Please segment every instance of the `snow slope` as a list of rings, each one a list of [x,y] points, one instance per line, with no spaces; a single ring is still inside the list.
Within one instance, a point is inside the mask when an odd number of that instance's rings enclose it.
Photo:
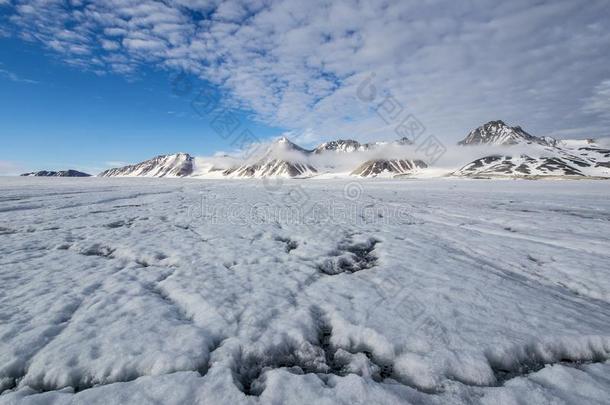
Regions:
[[[0,188],[0,404],[24,403],[303,404],[557,404],[607,404],[610,397],[610,200],[610,182],[512,182],[459,179],[427,180],[287,181],[156,179],[87,179],[2,178]]]
[[[276,177],[309,177],[317,173],[317,169],[306,163],[302,163],[298,161],[291,161],[279,159],[266,159],[250,164],[246,164],[235,168],[227,169],[223,174],[230,177],[248,177],[253,178]]]
[[[525,132],[519,127],[510,127],[501,121],[492,121],[472,131],[459,145],[470,148],[474,145],[493,145],[496,153],[478,158],[452,173],[453,176],[477,177],[508,177],[547,178],[610,178],[610,150],[592,140],[564,140],[558,141],[549,137],[538,138]]]
[[[318,172],[317,170],[307,162],[307,156],[313,152],[307,150],[293,143],[285,137],[282,137],[270,144],[261,156],[255,156],[255,161],[247,161],[240,165],[225,170],[223,174],[229,177],[263,178],[264,177],[310,177]]]
[[[547,177],[560,178],[583,178],[587,177],[596,178],[610,178],[610,150],[601,148],[594,145],[572,148],[565,147],[561,148],[536,145],[529,145],[525,148],[516,146],[512,147],[505,147],[500,154],[489,155],[471,162],[453,173],[454,176],[478,177],[518,177],[541,178]]]
[[[193,164],[194,158],[188,154],[184,153],[178,153],[170,155],[162,155],[140,163],[119,168],[115,168],[104,171],[97,176],[101,177],[183,177],[191,175],[194,173]]]
[[[426,163],[420,160],[390,159],[382,159],[378,160],[370,160],[365,162],[350,174],[362,177],[373,177],[382,176],[391,177],[401,175],[409,175],[417,173],[418,169],[427,167]]]

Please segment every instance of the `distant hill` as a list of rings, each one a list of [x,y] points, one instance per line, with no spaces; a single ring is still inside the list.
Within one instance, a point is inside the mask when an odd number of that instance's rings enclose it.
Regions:
[[[91,175],[86,173],[74,170],[67,170],[63,171],[42,171],[25,173],[20,176],[27,177],[91,177]]]

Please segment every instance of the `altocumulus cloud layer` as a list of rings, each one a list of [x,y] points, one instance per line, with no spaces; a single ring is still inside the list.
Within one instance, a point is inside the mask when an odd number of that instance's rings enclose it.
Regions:
[[[232,104],[251,109],[261,121],[321,138],[348,136],[358,139],[387,138],[393,133],[370,107],[389,93],[439,137],[453,141],[484,121],[499,118],[524,127],[537,135],[592,137],[609,135],[610,111],[610,5],[607,0],[498,1],[408,0],[364,1],[340,0],[232,1],[179,0],[168,2],[137,0],[97,0],[93,2],[77,0],[0,0],[0,6],[8,12],[13,33],[27,40],[36,41],[58,53],[68,64],[98,72],[137,75],[139,66],[150,63],[172,71],[185,69],[223,88]],[[373,73],[379,99],[367,104],[356,98],[357,86]]]

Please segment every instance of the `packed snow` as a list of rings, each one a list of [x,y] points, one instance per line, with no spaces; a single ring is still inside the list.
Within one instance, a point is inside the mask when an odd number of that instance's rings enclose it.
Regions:
[[[0,404],[24,403],[303,404],[609,404],[610,390],[610,182],[445,179],[377,180],[224,180],[121,178],[2,178],[0,188]]]

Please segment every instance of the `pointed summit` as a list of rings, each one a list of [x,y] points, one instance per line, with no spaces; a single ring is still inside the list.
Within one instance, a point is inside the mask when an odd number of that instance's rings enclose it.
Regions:
[[[289,139],[285,136],[282,136],[274,141],[268,148],[268,152],[279,151],[297,151],[305,153],[311,152],[307,150],[294,143]]]
[[[478,145],[482,144],[493,145],[512,145],[524,143],[536,143],[547,146],[553,146],[553,142],[549,142],[549,140],[539,138],[528,133],[519,126],[511,127],[501,120],[495,120],[487,123],[470,132],[458,145]]]

